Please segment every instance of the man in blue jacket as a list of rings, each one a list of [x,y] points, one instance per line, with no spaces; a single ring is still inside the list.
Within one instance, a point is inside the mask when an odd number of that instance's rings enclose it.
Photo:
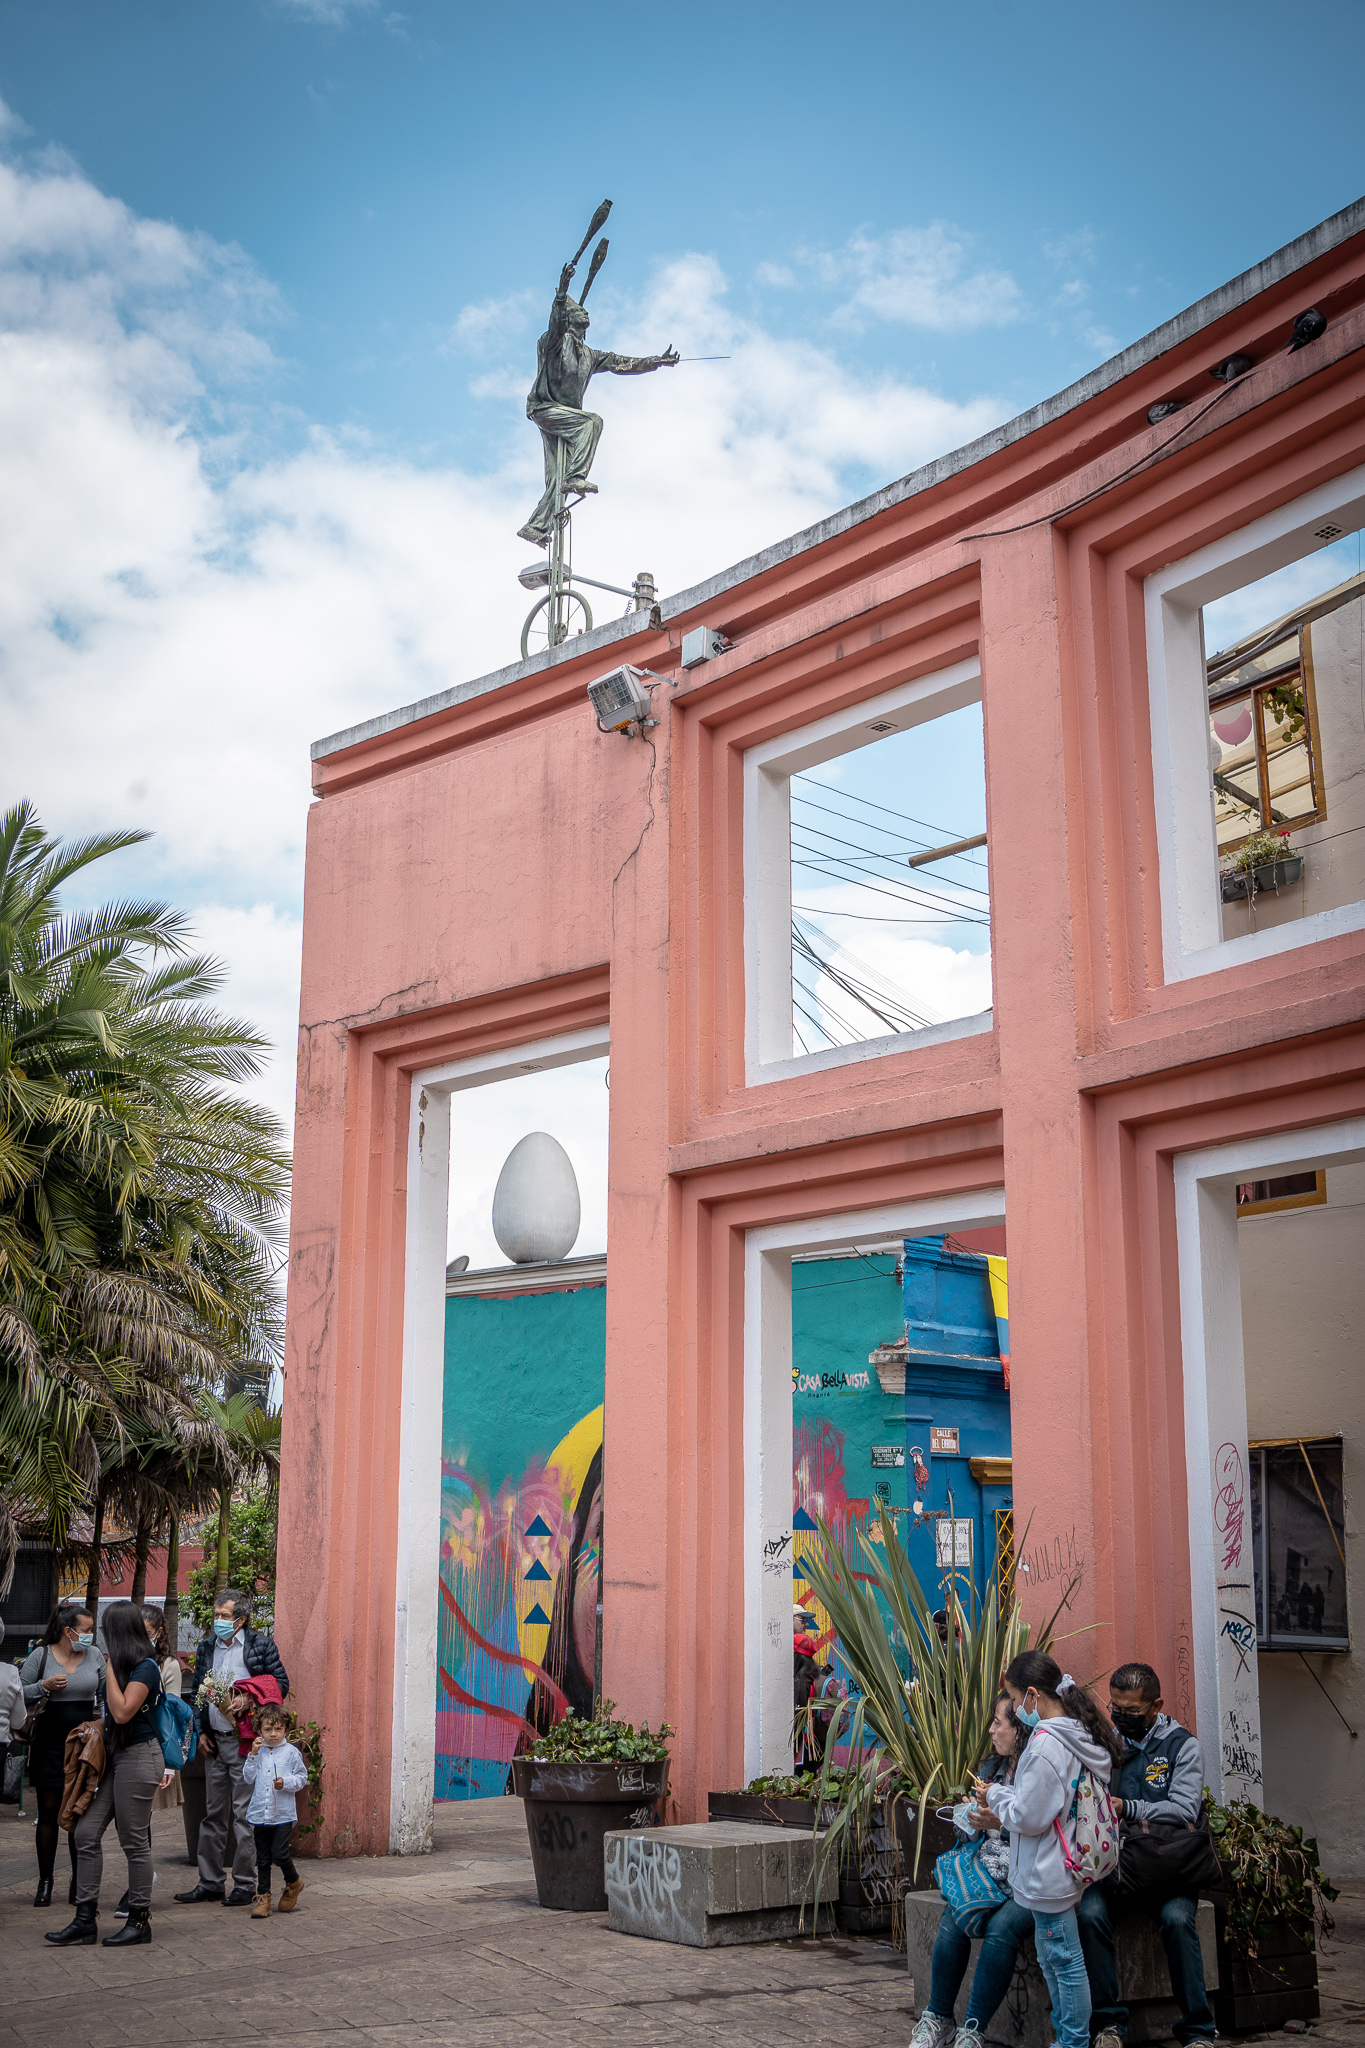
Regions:
[[[242,1677],[274,1677],[284,1698],[289,1694],[289,1679],[271,1633],[250,1628],[250,1600],[242,1591],[228,1587],[215,1599],[213,1630],[198,1646],[190,1699],[199,1719],[205,1763],[205,1816],[199,1831],[198,1854],[199,1879],[194,1889],[175,1896],[178,1903],[216,1902],[228,1905],[253,1905],[256,1893],[256,1861],[253,1829],[246,1815],[252,1787],[244,1780],[236,1727],[215,1705],[199,1706],[198,1689],[210,1672],[228,1685]],[[235,1830],[232,1892],[227,1893],[224,1854],[230,1824]]]
[[[1120,1891],[1113,1880],[1087,1887],[1077,1908],[1080,1938],[1092,1995],[1091,2036],[1093,2048],[1119,2048],[1128,2030],[1128,2008],[1121,2002],[1116,1947],[1116,1924],[1127,1912],[1143,1912],[1156,1920],[1167,1959],[1173,1994],[1182,2012],[1174,2034],[1180,2044],[1216,2039],[1216,2029],[1208,2001],[1202,1953],[1196,1928],[1197,1895]],[[1125,1746],[1125,1760],[1109,1785],[1122,1817],[1157,1822],[1196,1822],[1200,1813],[1204,1780],[1199,1740],[1164,1713],[1160,1678],[1149,1665],[1133,1662],[1116,1669],[1110,1679],[1110,1717]]]

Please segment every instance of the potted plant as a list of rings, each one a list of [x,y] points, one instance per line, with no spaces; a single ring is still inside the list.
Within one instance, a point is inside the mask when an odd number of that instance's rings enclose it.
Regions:
[[[1206,1792],[1205,1805],[1212,1840],[1223,1872],[1226,1889],[1214,1894],[1220,1986],[1212,1995],[1215,2019],[1221,2034],[1281,2028],[1286,2020],[1310,2020],[1319,2017],[1315,1933],[1331,1934],[1334,1925],[1326,1903],[1339,1895],[1318,1864],[1316,1840],[1246,1801],[1220,1806]]]
[[[545,1736],[537,1737],[533,1754],[512,1760],[514,1791],[523,1799],[540,1906],[561,1911],[606,1911],[604,1840],[607,1831],[654,1824],[657,1806],[667,1794],[669,1766],[666,1743],[674,1731],[666,1722],[653,1734],[646,1723],[640,1729],[613,1717],[615,1702],[603,1698],[590,1722],[569,1711]]]
[[[1290,849],[1288,827],[1277,831],[1262,831],[1251,834],[1226,860],[1221,873],[1221,895],[1224,902],[1253,898],[1258,893],[1291,885],[1301,880],[1304,857]]]
[[[828,1613],[857,1693],[836,1710],[816,1796],[821,1808],[832,1799],[836,1810],[822,1837],[822,1854],[853,1862],[857,1845],[871,1837],[876,1810],[889,1818],[910,1889],[932,1889],[936,1856],[958,1840],[950,1823],[937,1819],[937,1809],[962,1797],[989,1743],[989,1728],[1002,1670],[1031,1642],[1031,1630],[1012,1597],[1002,1607],[994,1578],[965,1605],[953,1580],[944,1591],[947,1628],[941,1637],[930,1604],[898,1539],[894,1519],[883,1505],[876,1541],[860,1533],[849,1553],[822,1522],[819,1549],[806,1559],[810,1587]],[[874,1750],[869,1761],[836,1777],[830,1768],[836,1740],[848,1742],[854,1756]],[[1033,1646],[1048,1649],[1056,1620],[1075,1585],[1071,1582]],[[901,1641],[909,1644],[913,1674],[907,1677],[897,1664],[888,1617]]]

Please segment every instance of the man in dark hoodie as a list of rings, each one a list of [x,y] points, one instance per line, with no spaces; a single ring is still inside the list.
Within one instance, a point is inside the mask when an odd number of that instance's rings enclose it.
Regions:
[[[1112,1880],[1088,1888],[1076,1909],[1081,1943],[1092,1995],[1091,2036],[1093,2048],[1119,2048],[1128,2030],[1128,2010],[1121,2000],[1116,1949],[1116,1924],[1127,1912],[1142,1912],[1156,1920],[1167,1959],[1173,1994],[1182,2011],[1174,2032],[1180,2044],[1216,2039],[1216,2029],[1208,2001],[1203,1962],[1196,1926],[1197,1895],[1121,1892]],[[1200,1816],[1204,1779],[1199,1740],[1162,1711],[1161,1681],[1151,1666],[1134,1662],[1116,1668],[1110,1679],[1110,1718],[1124,1745],[1125,1759],[1111,1780],[1111,1792],[1124,1818],[1193,1822]]]

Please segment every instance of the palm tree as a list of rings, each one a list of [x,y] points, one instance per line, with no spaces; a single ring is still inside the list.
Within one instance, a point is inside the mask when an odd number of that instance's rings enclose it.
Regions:
[[[218,1427],[227,1443],[230,1457],[221,1465],[218,1495],[219,1517],[215,1577],[215,1595],[221,1594],[228,1584],[231,1503],[236,1485],[263,1482],[272,1494],[277,1489],[280,1469],[282,1422],[281,1411],[263,1408],[242,1393],[220,1400],[206,1395],[201,1406]]]
[[[97,1526],[103,1521],[102,1471],[127,1461],[118,1451],[141,1431],[191,1426],[200,1394],[239,1371],[268,1372],[280,1345],[279,1234],[289,1172],[279,1124],[236,1091],[257,1071],[266,1042],[254,1030],[207,1007],[223,976],[213,961],[186,956],[185,919],[159,903],[122,903],[63,917],[58,891],[85,867],[148,836],[139,832],[105,834],[62,848],[21,804],[0,819],[0,1587],[8,1583],[19,1525],[40,1522],[60,1543],[75,1505],[92,1499]],[[101,1525],[91,1552],[97,1578]]]

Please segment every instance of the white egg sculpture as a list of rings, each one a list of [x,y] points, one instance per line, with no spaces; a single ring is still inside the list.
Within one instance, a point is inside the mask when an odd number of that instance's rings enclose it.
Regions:
[[[492,1208],[492,1226],[497,1243],[507,1258],[518,1264],[560,1261],[567,1256],[578,1236],[581,1216],[580,1196],[575,1173],[566,1151],[552,1135],[535,1131],[522,1138],[510,1151],[496,1183]]]

